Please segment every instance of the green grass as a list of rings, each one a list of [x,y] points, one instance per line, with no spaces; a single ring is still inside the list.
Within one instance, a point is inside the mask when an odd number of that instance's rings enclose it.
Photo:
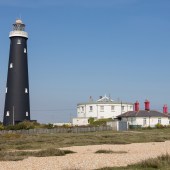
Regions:
[[[16,151],[12,152],[6,151],[0,151],[0,161],[15,161],[22,160],[31,156],[36,157],[41,157],[58,156],[63,156],[67,154],[75,153],[75,152],[68,150],[62,150],[53,148],[49,148],[49,149],[37,151]]]
[[[119,151],[105,150],[101,150],[103,149],[97,151],[94,153],[101,154],[99,153],[110,154],[115,154],[113,153],[118,154],[123,154],[128,152],[124,151]]]
[[[130,165],[126,167],[108,167],[100,169],[97,170],[169,170],[170,168],[170,155],[166,154],[164,155],[162,155],[156,158],[152,158],[144,161],[142,161],[136,164]]]
[[[67,133],[45,134],[37,134],[33,135],[25,134],[26,135],[18,134],[6,134],[0,135],[0,150],[11,150],[15,149],[20,150],[27,150],[42,149],[46,149],[50,147],[59,148],[63,147],[76,146],[94,145],[101,144],[128,144],[133,143],[154,142],[163,142],[166,140],[170,140],[170,128],[165,128],[167,129],[158,129],[144,130],[121,132],[107,131],[101,132],[79,133],[78,134],[74,133]]]

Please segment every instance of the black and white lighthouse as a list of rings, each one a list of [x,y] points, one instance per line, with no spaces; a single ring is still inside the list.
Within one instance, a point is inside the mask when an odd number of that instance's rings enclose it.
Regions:
[[[27,43],[28,35],[26,31],[25,33],[25,25],[19,18],[13,25],[13,30],[11,31],[9,35],[10,39],[10,49],[9,58],[8,71],[6,89],[6,94],[4,112],[3,124],[6,125],[13,125],[17,123],[21,122],[25,120],[30,120],[30,112],[29,91],[29,87],[28,72],[27,51]]]

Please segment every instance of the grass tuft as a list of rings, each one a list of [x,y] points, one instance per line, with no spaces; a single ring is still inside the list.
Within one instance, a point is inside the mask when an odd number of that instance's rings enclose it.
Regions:
[[[169,154],[166,154],[159,156],[156,158],[151,158],[147,160],[142,161],[141,163],[140,163],[136,165],[139,166],[142,168],[156,168],[158,169],[166,165],[169,166],[170,166],[170,156]]]
[[[99,150],[94,153],[99,153],[112,154],[117,153],[115,154],[119,154],[128,153],[125,151],[119,151],[105,150]]]

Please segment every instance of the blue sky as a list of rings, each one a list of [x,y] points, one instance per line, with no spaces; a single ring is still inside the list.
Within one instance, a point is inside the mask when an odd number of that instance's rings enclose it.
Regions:
[[[124,101],[131,102],[139,101],[142,109],[144,100],[147,99],[151,101],[151,108],[161,111],[163,104],[167,104],[170,108],[170,11],[170,0],[69,0],[28,0],[15,0],[11,2],[10,0],[0,0],[0,19],[1,23],[0,32],[0,115],[2,121],[3,114],[7,73],[7,68],[9,53],[9,46],[10,42],[8,36],[13,24],[17,18],[21,18],[26,25],[26,30],[29,34],[28,45],[29,72],[30,86],[31,117],[41,122],[65,122],[70,120],[70,117],[76,116],[76,104],[79,102],[86,102],[91,95],[96,101],[100,95],[110,94],[113,100],[119,99]]]

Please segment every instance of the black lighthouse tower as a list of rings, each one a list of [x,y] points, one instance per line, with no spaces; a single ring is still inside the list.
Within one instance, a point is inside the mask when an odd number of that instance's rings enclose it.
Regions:
[[[18,19],[13,25],[13,29],[10,33],[9,35],[10,39],[10,50],[9,57],[8,72],[6,88],[6,94],[4,112],[3,124],[6,125],[13,125],[17,123],[21,122],[25,120],[30,120],[30,112],[29,91],[29,86],[28,73],[27,52],[27,43],[28,35],[26,31],[25,33],[25,25],[22,21]]]

